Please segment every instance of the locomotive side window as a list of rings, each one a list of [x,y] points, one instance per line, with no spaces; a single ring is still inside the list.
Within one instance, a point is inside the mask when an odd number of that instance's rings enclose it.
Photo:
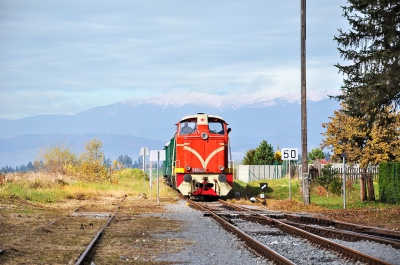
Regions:
[[[224,129],[224,127],[222,123],[217,121],[209,121],[209,132],[213,134],[223,134],[221,135],[225,134]]]
[[[180,135],[184,135],[192,133],[196,128],[196,122],[194,121],[185,121],[180,123]]]

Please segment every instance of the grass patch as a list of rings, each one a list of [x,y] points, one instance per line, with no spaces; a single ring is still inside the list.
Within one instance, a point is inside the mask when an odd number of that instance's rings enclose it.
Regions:
[[[113,195],[117,196],[146,194],[146,197],[152,197],[156,198],[157,194],[157,179],[153,178],[151,191],[148,175],[144,176],[142,171],[138,169],[124,169],[113,173],[110,180],[99,182],[86,182],[73,179],[63,175],[57,175],[45,173],[35,173],[31,172],[23,174],[7,174],[5,184],[0,187],[0,198],[7,199],[12,198],[25,200],[42,203],[47,202],[59,202],[70,199],[86,199],[98,196],[104,196]],[[164,184],[161,178],[159,184],[159,197],[177,196],[174,191]]]
[[[243,199],[244,198],[257,197],[264,192],[260,189],[260,183],[268,183],[268,187],[265,192],[266,199],[272,199],[281,200],[289,198],[289,182],[288,178],[282,178],[280,179],[268,180],[256,181],[248,183],[243,182],[238,180],[234,182],[234,191],[240,193]],[[291,180],[291,187],[292,199],[301,199],[300,188],[298,180]]]
[[[260,183],[268,183],[268,187],[264,194],[267,200],[289,200],[289,180],[287,176],[286,178],[270,180],[264,180],[247,183],[239,181],[235,181],[234,186],[234,192],[240,192],[242,198],[248,199],[251,197],[260,197],[258,196],[264,192],[260,189]],[[365,208],[375,208],[390,207],[394,205],[392,204],[383,203],[379,201],[379,190],[378,183],[374,182],[375,193],[376,201],[360,202],[360,187],[359,183],[354,183],[351,188],[346,188],[346,208],[350,209]],[[327,209],[343,209],[343,197],[330,193],[327,196],[325,192],[321,194],[321,188],[316,184],[312,184],[310,191],[310,200],[312,205]],[[291,179],[291,193],[292,201],[301,204],[303,203],[301,188],[301,183],[296,179]]]
[[[157,179],[154,175],[151,185],[151,190],[149,179],[140,169],[123,169],[114,173],[109,180],[101,182],[86,182],[72,179],[62,175],[58,175],[42,173],[10,174],[6,175],[6,182],[0,188],[0,198],[7,199],[13,198],[18,199],[41,203],[52,203],[61,202],[70,199],[84,200],[100,196],[140,196],[144,196],[150,199],[155,199],[158,191],[160,198],[172,197],[176,197],[176,193],[169,186],[165,185],[161,177],[159,181],[159,188],[157,192]],[[292,201],[288,200],[289,196],[289,180],[288,177],[279,179],[257,181],[249,183],[245,183],[240,181],[234,181],[234,188],[228,196],[233,199],[238,191],[241,198],[247,200],[253,197],[259,197],[263,192],[260,188],[260,183],[268,183],[268,187],[265,192],[265,197],[267,201],[276,200],[291,206],[299,205],[303,204],[300,182],[296,179],[292,179],[291,184],[291,189]],[[350,209],[367,208],[380,208],[394,205],[379,202],[379,190],[377,182],[374,182],[377,201],[373,202],[361,202],[359,194],[360,187],[358,183],[354,183],[351,188],[347,189],[346,202],[346,208]],[[322,193],[318,185],[311,185],[311,190],[310,194],[311,204],[326,209],[343,209],[343,197],[330,193],[328,197]]]

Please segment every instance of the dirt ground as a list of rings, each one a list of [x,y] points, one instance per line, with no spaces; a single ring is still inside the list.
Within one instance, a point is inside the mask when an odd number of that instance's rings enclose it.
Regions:
[[[181,241],[153,239],[152,235],[160,233],[178,231],[181,227],[179,222],[149,216],[143,217],[142,214],[163,212],[165,204],[176,203],[178,198],[161,199],[160,205],[155,201],[138,196],[124,197],[111,197],[86,200],[69,200],[61,203],[43,204],[32,203],[28,201],[14,200],[0,201],[0,264],[74,264],[94,237],[99,229],[105,226],[109,216],[113,214],[118,205],[120,206],[112,222],[104,231],[97,246],[93,261],[96,264],[169,264],[167,263],[150,261],[160,253],[165,253],[179,251],[181,244],[190,244],[190,242]]]
[[[0,264],[74,264],[81,254],[100,228],[104,226],[108,215],[112,214],[118,205],[121,206],[111,224],[105,229],[97,248],[93,261],[96,264],[169,264],[165,262],[154,262],[154,258],[160,253],[166,253],[179,251],[183,245],[192,243],[184,240],[157,238],[151,235],[181,230],[181,224],[175,220],[169,220],[156,217],[141,216],[145,213],[157,213],[165,211],[163,205],[177,202],[178,198],[161,199],[160,205],[154,200],[131,196],[125,197],[116,197],[111,196],[88,200],[69,200],[61,203],[41,204],[12,199],[0,201]],[[279,201],[268,200],[267,209],[291,212],[295,211],[309,212],[331,219],[364,225],[381,227],[393,230],[400,230],[400,206],[395,206],[383,209],[341,210],[324,210],[312,205],[306,206],[289,200]],[[235,201],[234,203],[251,204],[247,201]]]

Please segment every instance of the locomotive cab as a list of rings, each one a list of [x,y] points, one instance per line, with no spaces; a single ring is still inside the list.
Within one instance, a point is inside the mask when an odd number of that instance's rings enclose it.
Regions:
[[[229,148],[229,139],[228,134],[231,130],[226,126],[228,125],[221,117],[202,113],[183,117],[177,124],[177,130],[173,139],[169,144],[167,150],[171,154],[172,160],[171,164],[172,168],[171,173],[172,184],[184,195],[193,199],[215,198],[224,197],[232,189],[233,181],[233,176],[232,163],[228,160]],[[175,146],[171,150],[171,144]]]

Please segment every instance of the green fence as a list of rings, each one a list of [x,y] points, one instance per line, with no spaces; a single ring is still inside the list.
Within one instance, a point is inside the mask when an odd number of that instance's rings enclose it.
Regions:
[[[248,182],[255,181],[273,179],[278,179],[286,176],[288,172],[288,167],[286,163],[281,164],[283,165],[277,165],[279,164],[273,165],[239,165],[237,169],[237,174],[236,178],[244,182]]]

